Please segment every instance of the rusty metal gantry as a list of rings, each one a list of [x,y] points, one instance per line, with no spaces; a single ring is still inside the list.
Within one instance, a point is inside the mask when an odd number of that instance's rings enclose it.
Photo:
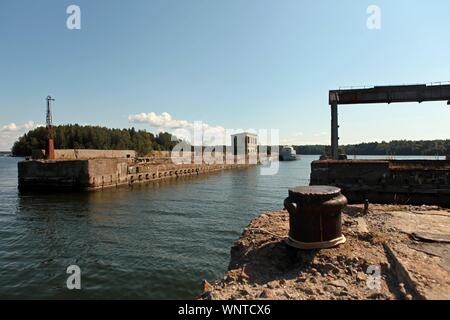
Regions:
[[[355,89],[333,90],[329,91],[329,104],[331,107],[331,143],[332,159],[339,159],[338,149],[339,143],[338,126],[338,105],[364,104],[387,103],[420,102],[441,101],[447,101],[447,104],[450,105],[450,84],[432,84],[430,85],[423,84],[419,85],[385,86],[378,86],[371,88]]]

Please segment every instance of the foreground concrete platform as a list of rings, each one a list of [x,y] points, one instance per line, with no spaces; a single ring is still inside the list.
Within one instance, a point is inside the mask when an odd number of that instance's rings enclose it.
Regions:
[[[207,285],[200,299],[383,299],[450,299],[450,210],[428,206],[371,205],[366,213],[361,205],[349,205],[343,211],[343,231],[347,239],[346,243],[333,249],[301,251],[288,247],[284,241],[289,229],[288,215],[286,211],[269,212],[255,218],[244,231],[242,235],[232,248],[229,269],[222,279],[211,285]]]

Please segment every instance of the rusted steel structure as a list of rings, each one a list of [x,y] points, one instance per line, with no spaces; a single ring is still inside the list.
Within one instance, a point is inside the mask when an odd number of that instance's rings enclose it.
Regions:
[[[331,143],[332,159],[339,160],[338,148],[339,142],[338,127],[338,105],[387,103],[418,102],[418,103],[434,101],[447,101],[447,104],[450,105],[450,84],[432,84],[430,85],[423,84],[419,85],[385,86],[378,86],[371,88],[355,89],[333,90],[329,91],[329,104],[331,107]]]
[[[346,242],[346,237],[342,234],[341,217],[341,210],[347,204],[347,200],[339,188],[330,186],[309,186],[289,189],[289,196],[284,200],[284,205],[289,213],[289,217],[290,227],[289,236],[286,241],[288,245],[300,249],[317,249],[330,248]]]

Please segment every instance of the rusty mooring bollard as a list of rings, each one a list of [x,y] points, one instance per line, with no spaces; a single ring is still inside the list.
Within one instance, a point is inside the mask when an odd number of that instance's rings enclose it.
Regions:
[[[284,204],[289,213],[290,219],[290,227],[289,236],[286,240],[287,244],[298,249],[317,249],[330,248],[345,243],[346,239],[342,233],[341,218],[341,210],[347,204],[347,200],[345,196],[341,194],[341,190],[337,187],[325,186],[310,186],[308,187],[297,187],[289,190],[289,197],[285,199]]]

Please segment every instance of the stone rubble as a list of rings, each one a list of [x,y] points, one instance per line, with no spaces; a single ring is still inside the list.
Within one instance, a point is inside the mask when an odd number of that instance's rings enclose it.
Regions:
[[[199,298],[204,299],[229,299],[334,300],[365,299],[385,300],[402,299],[450,299],[450,285],[449,250],[436,250],[432,252],[441,252],[443,256],[436,256],[413,248],[424,244],[412,238],[411,233],[423,230],[434,231],[442,236],[450,235],[450,211],[433,206],[418,206],[380,205],[371,204],[367,214],[364,214],[364,205],[348,205],[343,211],[343,232],[347,239],[346,243],[335,248],[322,250],[298,250],[287,246],[284,241],[288,233],[289,225],[289,214],[285,211],[267,212],[253,219],[231,250],[229,269],[222,279],[210,285]],[[433,245],[448,249],[448,242]]]

